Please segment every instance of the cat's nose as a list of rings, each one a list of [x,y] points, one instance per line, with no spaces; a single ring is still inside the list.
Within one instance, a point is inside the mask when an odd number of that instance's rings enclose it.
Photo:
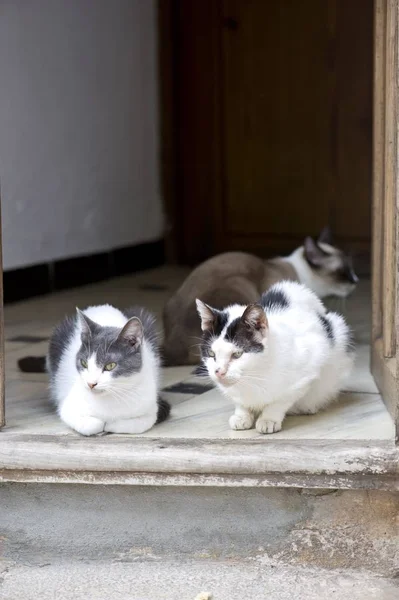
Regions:
[[[95,388],[97,385],[97,383],[88,383],[88,385],[90,388],[91,389]]]
[[[217,368],[215,371],[215,375],[216,374],[218,378],[224,378],[224,377],[226,374],[226,369],[221,368]]]

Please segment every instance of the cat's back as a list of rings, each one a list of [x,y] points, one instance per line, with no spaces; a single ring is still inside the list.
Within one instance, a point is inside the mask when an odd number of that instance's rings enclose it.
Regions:
[[[261,303],[267,312],[276,312],[281,313],[282,310],[293,312],[306,312],[310,314],[325,314],[326,310],[322,302],[316,295],[316,294],[304,285],[294,281],[289,281],[285,280],[275,284],[267,291],[262,294]]]
[[[302,284],[289,281],[283,281],[271,287],[269,291],[262,295],[261,303],[265,310],[270,325],[277,336],[281,353],[284,354],[290,364],[301,364],[305,369],[326,363],[334,358],[340,360],[351,354],[353,348],[351,332],[344,318],[336,313],[327,312],[323,303],[312,291]]]
[[[194,269],[182,285],[178,292],[186,297],[194,298],[201,297],[209,290],[215,288],[220,288],[230,277],[242,277],[247,279],[257,285],[262,281],[264,274],[264,261],[253,255],[242,252],[227,252],[215,256],[207,260]]]

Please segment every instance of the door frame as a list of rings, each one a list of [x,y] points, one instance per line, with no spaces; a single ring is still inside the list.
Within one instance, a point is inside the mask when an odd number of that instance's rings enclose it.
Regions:
[[[374,0],[374,83],[373,116],[373,178],[372,201],[372,312],[371,371],[395,424],[397,440],[399,433],[399,280],[398,274],[399,262],[399,187],[398,183],[399,169],[398,151],[399,147],[398,60],[399,0]],[[163,171],[163,189],[169,200],[168,209],[171,223],[175,222],[178,205],[176,198],[178,156],[176,152],[177,137],[169,127],[166,144],[162,141]],[[5,425],[5,373],[4,328],[3,277],[1,227],[1,189],[0,191],[0,428]],[[161,90],[168,98],[173,99],[174,77],[162,78],[165,68],[170,69],[169,73],[174,72],[175,59],[171,34],[160,38],[161,46],[166,46],[166,57],[161,65]],[[158,0],[160,26],[173,22],[176,0]],[[168,123],[175,123],[175,111],[170,110],[172,102],[168,102],[166,108],[162,107],[161,122],[166,128]],[[171,255],[176,252],[172,248]]]
[[[372,217],[372,327],[371,350],[371,371],[385,403],[394,421],[397,440],[399,433],[399,389],[398,385],[399,299],[398,289],[399,245],[398,219],[399,201],[398,127],[399,123],[398,110],[398,42],[399,4],[398,0],[374,0],[374,43],[373,160]]]

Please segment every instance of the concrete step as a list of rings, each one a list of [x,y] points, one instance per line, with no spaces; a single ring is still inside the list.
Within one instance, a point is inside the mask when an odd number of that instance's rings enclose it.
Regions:
[[[91,563],[72,562],[34,566],[4,566],[2,576],[0,567],[0,597],[5,600],[195,600],[201,592],[208,592],[213,600],[323,600],[397,600],[399,592],[398,581],[376,576],[367,572],[334,571],[296,567],[281,567],[273,568],[259,560],[221,560],[198,560],[194,561],[180,560],[150,559],[146,558],[122,563],[111,562]]]
[[[397,577],[399,573],[399,493],[359,490],[318,490],[275,488],[233,488],[56,484],[24,484],[8,483],[0,485],[0,561],[10,561],[16,564],[51,564],[55,561],[139,561],[144,557],[163,559],[254,561],[277,568],[286,566],[331,569],[365,569],[379,576]]]

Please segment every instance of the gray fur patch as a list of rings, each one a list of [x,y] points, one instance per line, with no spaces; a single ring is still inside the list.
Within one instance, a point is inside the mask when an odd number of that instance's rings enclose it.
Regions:
[[[123,376],[128,377],[140,371],[142,367],[142,337],[148,342],[154,352],[158,354],[158,338],[153,315],[141,307],[135,307],[123,312],[128,319],[136,318],[140,320],[142,327],[142,336],[138,335],[134,338],[120,335],[121,329],[113,327],[101,327],[85,316],[85,320],[89,328],[89,333],[82,333],[82,344],[76,356],[76,367],[79,372],[83,371],[82,360],[86,361],[95,353],[97,366],[102,369],[109,363],[116,363],[115,368],[110,371],[110,376],[114,378]]]
[[[101,327],[97,325],[93,326],[91,321],[89,335],[82,334],[82,344],[76,356],[76,367],[79,372],[83,371],[82,360],[88,361],[91,355],[95,354],[97,366],[102,369],[109,363],[116,363],[116,367],[109,373],[112,378],[120,376],[129,376],[140,371],[142,366],[142,361],[141,344],[137,343],[132,346],[125,340],[119,338],[120,329],[112,327]]]

